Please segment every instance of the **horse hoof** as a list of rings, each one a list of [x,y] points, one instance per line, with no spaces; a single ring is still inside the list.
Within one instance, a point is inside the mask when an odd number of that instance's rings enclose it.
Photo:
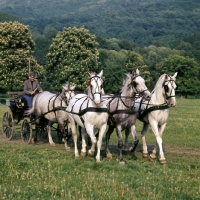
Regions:
[[[88,154],[89,156],[93,156],[94,154],[94,152],[93,152],[90,150],[89,149]]]
[[[150,154],[149,160],[152,162],[156,161],[155,160],[155,157],[152,157]]]
[[[147,158],[148,157],[148,153],[143,153],[142,156],[143,154],[143,158]]]
[[[108,153],[107,156],[107,158],[111,159],[112,158],[112,154],[110,153]]]
[[[125,165],[125,162],[124,161],[120,161],[119,164],[121,165]]]
[[[162,164],[166,164],[166,160],[164,159],[165,160],[160,160],[161,165]]]
[[[84,157],[86,156],[86,152],[81,152],[81,156]]]
[[[75,159],[79,159],[79,155],[75,155]]]
[[[66,149],[66,151],[70,151],[70,147],[65,147]]]
[[[35,144],[35,140],[36,139],[32,138],[31,143],[34,144]]]
[[[55,143],[50,143],[50,146],[56,146]]]

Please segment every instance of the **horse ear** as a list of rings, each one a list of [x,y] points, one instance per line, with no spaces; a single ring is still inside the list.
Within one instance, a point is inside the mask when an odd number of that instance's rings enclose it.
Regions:
[[[133,70],[132,72],[132,76],[135,76],[135,72]]]
[[[101,72],[97,75],[100,77],[102,77],[103,73],[103,70],[101,70]]]
[[[178,73],[179,72],[175,72],[175,74],[171,77],[174,79],[175,79]]]
[[[90,78],[91,76],[91,75],[88,71],[87,73]]]
[[[136,74],[139,75],[140,75],[140,73],[138,69],[136,69]]]
[[[168,79],[168,75],[166,73],[165,75],[165,81],[169,80]]]
[[[73,90],[75,89],[76,85],[73,86],[72,85],[70,89]]]

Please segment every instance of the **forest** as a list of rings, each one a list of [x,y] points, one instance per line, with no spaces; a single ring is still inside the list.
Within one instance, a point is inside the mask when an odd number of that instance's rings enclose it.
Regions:
[[[62,31],[64,27],[85,27],[90,33],[95,35],[98,44],[100,68],[109,68],[119,74],[122,72],[117,70],[125,64],[125,60],[128,53],[133,52],[140,56],[144,63],[148,67],[152,77],[150,84],[152,88],[158,76],[157,71],[160,68],[170,60],[169,56],[176,55],[186,59],[193,59],[191,62],[195,61],[194,71],[199,81],[200,79],[200,9],[200,2],[196,0],[187,1],[183,0],[102,0],[98,1],[90,0],[61,0],[57,1],[47,0],[37,0],[33,1],[17,0],[10,1],[6,0],[0,0],[0,22],[18,21],[24,25],[28,25],[35,43],[34,55],[38,63],[42,65],[46,65],[47,60],[46,56],[52,43],[52,39],[56,37],[57,33]],[[199,82],[196,88],[189,92],[199,96]],[[113,92],[119,89],[119,86],[115,86]],[[177,57],[173,59],[177,60]]]

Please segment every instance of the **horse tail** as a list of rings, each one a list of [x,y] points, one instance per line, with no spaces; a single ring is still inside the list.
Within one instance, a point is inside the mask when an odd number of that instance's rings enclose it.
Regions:
[[[29,116],[30,114],[34,113],[34,110],[35,104],[38,94],[34,96],[32,104],[32,108],[25,112],[25,114]]]

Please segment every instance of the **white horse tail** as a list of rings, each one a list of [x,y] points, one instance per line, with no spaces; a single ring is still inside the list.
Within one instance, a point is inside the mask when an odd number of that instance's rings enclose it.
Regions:
[[[34,96],[32,104],[32,108],[25,112],[25,114],[29,116],[30,114],[34,113],[34,110],[35,104],[38,94]]]

